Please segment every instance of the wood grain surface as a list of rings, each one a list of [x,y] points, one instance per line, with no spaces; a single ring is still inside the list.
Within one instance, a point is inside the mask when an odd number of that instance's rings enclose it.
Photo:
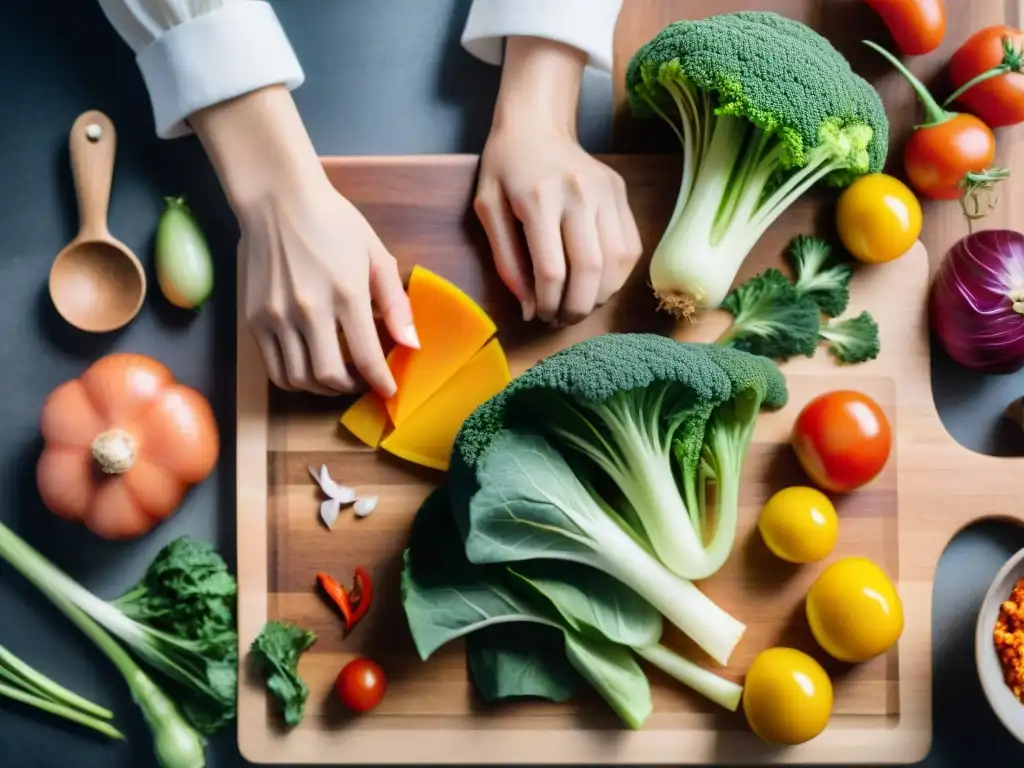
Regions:
[[[268,618],[292,621],[316,631],[320,639],[299,666],[311,690],[305,722],[287,734],[278,727],[259,679],[244,680],[239,700],[239,740],[242,753],[252,762],[367,763],[911,763],[923,758],[931,744],[931,620],[933,579],[939,556],[951,537],[968,522],[985,517],[1018,518],[1017,485],[1024,461],[977,456],[954,443],[940,422],[931,394],[929,337],[923,302],[929,278],[929,252],[919,246],[895,263],[857,270],[850,311],[870,310],[882,328],[882,355],[853,369],[836,366],[825,352],[784,364],[792,400],[783,411],[761,416],[744,473],[740,530],[733,556],[722,571],[699,586],[750,627],[724,673],[740,680],[753,655],[769,645],[787,644],[815,654],[835,677],[836,714],[823,736],[796,748],[773,749],[751,736],[740,714],[724,713],[652,671],[656,710],[641,731],[625,732],[594,695],[567,703],[481,704],[467,679],[462,648],[455,643],[424,664],[413,651],[397,595],[398,559],[417,505],[444,476],[362,448],[336,423],[345,401],[282,394],[268,387],[259,355],[240,317],[238,342],[238,571],[242,654]],[[360,208],[407,273],[417,262],[456,282],[493,315],[514,375],[557,348],[608,330],[649,330],[688,340],[711,340],[728,322],[721,312],[708,312],[695,323],[675,326],[655,312],[643,262],[618,298],[578,326],[554,332],[538,324],[523,325],[516,305],[494,274],[485,239],[470,210],[477,160],[475,156],[328,158],[324,163],[335,186]],[[774,489],[805,481],[785,443],[795,414],[810,397],[839,387],[861,389],[879,400],[893,422],[896,444],[890,463],[874,484],[838,501],[842,529],[836,553],[823,565],[788,567],[770,556],[752,528],[760,505]],[[906,628],[897,649],[869,663],[851,667],[830,662],[811,639],[799,606],[807,588],[826,563],[849,553],[874,557],[896,580],[906,608]],[[857,1],[803,2],[662,2],[626,0],[616,42],[617,62],[670,19],[744,7],[802,9],[811,23],[886,39]],[[603,157],[624,176],[648,253],[660,237],[678,186],[678,155],[624,154]],[[347,580],[356,564],[370,567],[379,585],[373,611],[350,637],[344,639],[340,623],[313,588],[318,569]],[[354,655],[372,655],[388,670],[390,691],[379,709],[364,718],[348,718],[333,701],[331,687],[338,670]],[[786,242],[796,234],[827,229],[833,200],[823,192],[800,201],[764,236],[741,270],[739,281],[778,262]],[[336,479],[382,497],[376,512],[360,521],[345,513],[332,532],[317,519],[319,498],[306,467],[326,464]],[[964,231],[956,203],[927,206],[924,235],[933,264]],[[977,26],[1004,20],[1018,5],[995,0],[973,3],[950,1],[951,41]],[[879,65],[861,70],[879,85],[897,130],[891,165],[910,119],[911,94]],[[1000,209],[984,226],[1009,225],[1020,187],[1006,189]],[[1002,132],[1003,157],[1022,154],[1012,132]],[[914,62],[921,70],[951,52],[949,40],[941,53]],[[640,132],[620,141],[644,141]]]

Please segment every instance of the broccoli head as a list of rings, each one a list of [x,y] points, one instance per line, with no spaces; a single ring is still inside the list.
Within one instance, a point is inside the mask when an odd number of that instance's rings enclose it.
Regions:
[[[830,321],[822,325],[820,331],[821,338],[829,342],[828,347],[830,353],[841,363],[850,364],[862,363],[876,358],[880,351],[879,327],[871,315],[864,310],[859,315],[850,318]]]
[[[783,376],[771,359],[712,344],[681,343],[657,334],[604,334],[578,343],[539,362],[478,408],[463,423],[453,449],[450,474],[454,516],[465,536],[469,499],[477,489],[476,467],[499,433],[508,428],[543,433],[578,461],[589,485],[604,506],[616,512],[671,570],[688,579],[704,578],[715,572],[727,559],[735,536],[741,469],[759,410],[784,406],[789,396]]]
[[[659,116],[670,124],[683,146],[683,174],[675,211],[650,263],[652,284],[663,308],[685,316],[700,308],[720,306],[748,252],[777,217],[814,184],[845,186],[862,174],[883,169],[888,152],[889,125],[880,97],[871,85],[857,74],[829,41],[804,24],[769,12],[738,12],[672,23],[637,51],[627,68],[626,87],[633,114],[639,117]]]
[[[726,296],[721,306],[733,315],[733,322],[716,342],[720,344],[777,360],[783,360],[800,355],[812,357],[817,347],[821,320],[819,307],[812,298],[800,295],[795,285],[778,269],[770,268],[739,285]]]
[[[837,317],[843,313],[848,305],[850,294],[850,283],[853,273],[852,266],[847,262],[840,261],[827,241],[820,238],[801,235],[793,239],[787,250],[787,258],[796,276],[795,286],[798,294],[812,298],[823,312],[830,317]]]

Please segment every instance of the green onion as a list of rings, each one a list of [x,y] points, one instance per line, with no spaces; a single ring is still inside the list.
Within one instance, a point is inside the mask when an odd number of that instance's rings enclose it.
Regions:
[[[63,687],[25,663],[4,647],[0,645],[0,695],[29,705],[92,729],[113,739],[124,740],[123,734],[106,721],[113,717],[113,713]]]
[[[182,716],[174,703],[149,677],[132,658],[79,604],[94,602],[105,604],[71,579],[0,522],[0,555],[36,587],[99,648],[123,676],[154,737],[157,760],[161,768],[204,768],[205,740]]]

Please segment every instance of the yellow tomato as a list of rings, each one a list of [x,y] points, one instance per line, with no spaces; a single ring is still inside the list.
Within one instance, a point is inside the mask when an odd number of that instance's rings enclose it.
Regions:
[[[895,587],[883,570],[871,560],[861,557],[847,557],[832,564],[821,573],[809,591],[806,600],[807,616],[813,636],[822,648],[832,656],[844,662],[857,663],[869,660],[888,650],[896,643],[903,631],[904,617],[901,599]]]
[[[768,500],[760,513],[758,527],[767,547],[778,557],[792,563],[808,563],[821,560],[828,556],[834,548],[838,537],[838,518],[835,508],[827,496],[817,489],[801,486],[794,486],[778,491]]]
[[[922,227],[922,209],[917,198],[907,185],[891,176],[879,172],[860,177],[844,190],[837,203],[836,220],[839,237],[846,249],[861,262],[873,264],[894,260],[909,251],[919,237]]]
[[[824,730],[830,719],[833,703],[833,687],[828,675],[817,661],[803,652],[791,648],[775,647],[761,652],[754,660],[744,680],[743,705],[747,721],[754,733],[763,740],[783,744],[800,744],[813,738]]]

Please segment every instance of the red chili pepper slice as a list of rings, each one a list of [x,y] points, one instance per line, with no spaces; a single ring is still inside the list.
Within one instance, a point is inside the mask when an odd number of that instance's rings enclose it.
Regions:
[[[372,603],[373,593],[372,577],[362,566],[354,569],[353,586],[351,590],[347,590],[332,577],[324,572],[317,573],[317,579],[321,587],[340,611],[344,621],[346,632],[350,632],[362,617],[366,615]]]
[[[373,596],[373,588],[371,576],[363,567],[357,567],[354,572],[354,588],[348,593],[352,607],[352,615],[350,629],[369,611]]]
[[[348,628],[352,620],[352,607],[350,597],[345,588],[329,575],[323,572],[317,572],[317,580],[321,587],[339,610],[342,615],[346,628]]]

